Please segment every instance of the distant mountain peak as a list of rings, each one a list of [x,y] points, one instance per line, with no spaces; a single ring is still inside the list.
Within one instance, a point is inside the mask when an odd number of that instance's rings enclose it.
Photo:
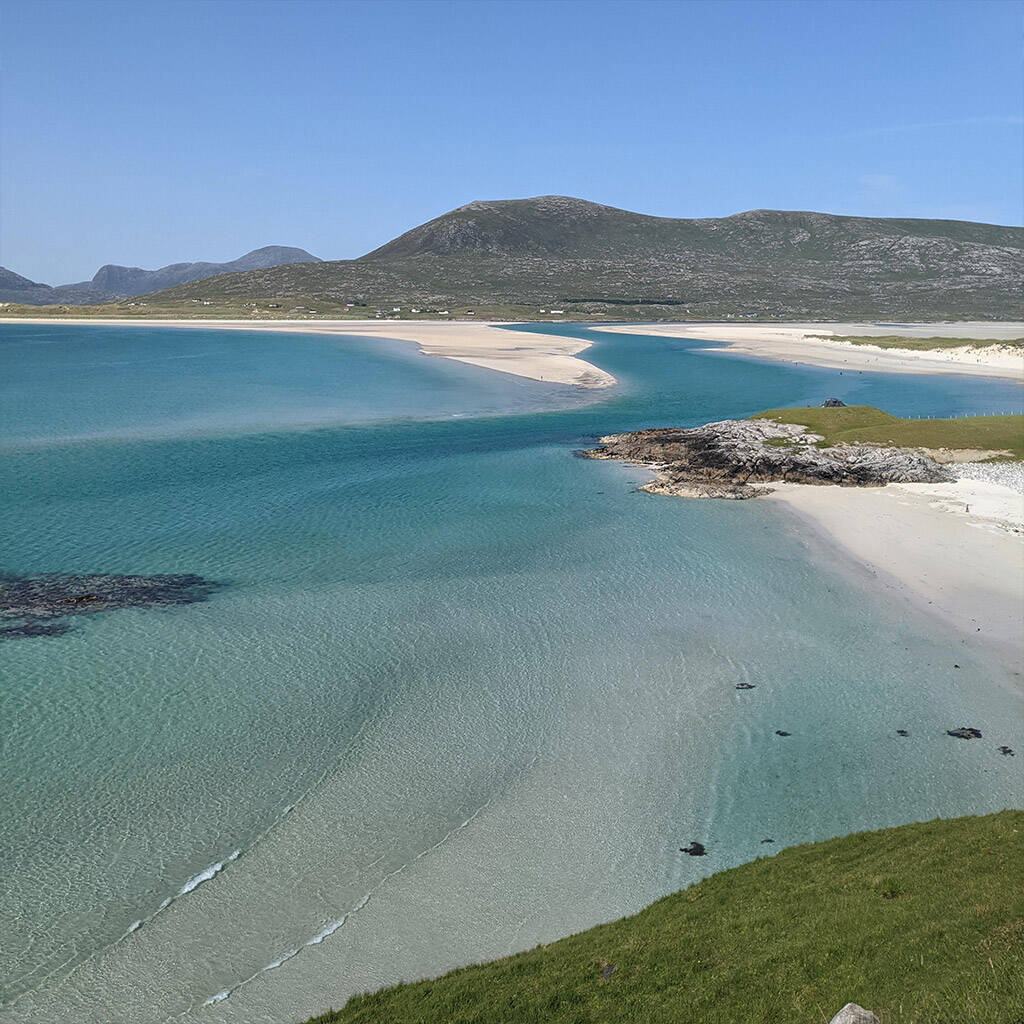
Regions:
[[[53,287],[32,282],[11,271],[0,268],[0,301],[11,301],[32,304],[94,304],[135,296],[201,280],[217,275],[269,269],[279,266],[300,263],[321,263],[320,259],[300,248],[272,245],[255,249],[228,263],[196,262],[176,263],[154,270],[111,264],[102,265],[89,282]]]

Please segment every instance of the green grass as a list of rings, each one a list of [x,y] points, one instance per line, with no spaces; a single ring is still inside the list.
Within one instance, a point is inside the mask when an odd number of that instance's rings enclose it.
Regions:
[[[1005,811],[1000,814],[923,823],[800,846],[713,876],[632,916],[500,961],[459,969],[444,976],[352,998],[344,1009],[317,1018],[318,1024],[776,1024],[824,1024],[850,999],[874,1010],[885,1024],[1019,1024],[1024,1017],[1024,811]]]
[[[902,419],[870,406],[847,406],[838,408],[820,408],[816,407],[766,410],[753,417],[803,425],[824,437],[826,445],[841,443],[870,443],[911,447],[1008,451],[1017,459],[1024,459],[1024,415],[975,416],[950,419]]]
[[[1008,339],[980,339],[937,337],[917,338],[895,335],[873,337],[865,336],[811,335],[812,338],[846,342],[856,345],[869,345],[882,348],[891,348],[921,351],[962,348],[966,347],[979,348],[995,346],[1005,346],[1024,349],[1024,338]]]

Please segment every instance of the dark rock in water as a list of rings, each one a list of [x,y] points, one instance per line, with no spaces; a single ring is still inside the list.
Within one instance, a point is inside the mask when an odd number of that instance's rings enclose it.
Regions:
[[[776,730],[775,735],[782,737],[787,737],[791,735],[789,732],[781,730]]]
[[[834,408],[845,407],[846,403],[839,399],[835,398],[828,398],[823,402],[821,407],[826,408]]]
[[[761,840],[762,845],[763,844],[770,844],[774,843],[774,842],[773,838],[768,837]]]
[[[686,847],[680,848],[680,852],[683,852],[691,856],[697,857],[706,856],[706,849],[703,844],[693,841]]]
[[[1015,756],[1013,749],[1008,746],[1003,745],[998,748],[1000,753],[1007,756]]]
[[[36,576],[0,576],[0,640],[18,638],[61,635],[70,629],[67,617],[126,608],[182,605],[206,600],[218,585],[195,574],[156,575],[152,576],[92,574],[44,574]]]
[[[967,739],[982,738],[982,734],[977,728],[963,727],[955,729],[947,730],[947,735],[954,738]]]
[[[897,736],[906,737],[910,734],[906,729],[897,729],[896,732]]]
[[[919,451],[867,444],[837,444],[824,447],[822,438],[801,425],[761,420],[727,420],[692,429],[651,429],[602,437],[600,447],[578,453],[584,457],[625,461],[654,469],[659,477],[639,488],[647,492],[688,497],[709,497],[741,499],[759,496],[771,489],[760,485],[774,481],[851,486],[876,486],[899,482],[932,482],[952,480],[950,471]]]
[[[755,684],[750,684],[745,682],[741,682],[736,684],[735,688],[738,690],[751,690],[755,688]]]

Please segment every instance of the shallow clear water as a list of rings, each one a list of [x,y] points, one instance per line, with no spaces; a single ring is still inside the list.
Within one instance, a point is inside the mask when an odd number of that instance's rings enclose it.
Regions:
[[[635,493],[636,471],[571,457],[592,435],[647,425],[689,424],[834,396],[908,415],[949,415],[1020,407],[1020,388],[990,380],[843,373],[739,359],[693,343],[597,334],[587,357],[621,379],[612,393],[581,393],[421,356],[409,345],[297,335],[47,325],[0,328],[3,572],[193,572],[226,584],[206,604],[80,617],[66,635],[0,644],[0,734],[4,795],[0,811],[0,1021],[295,1020],[371,986],[514,950],[628,912],[705,874],[792,843],[883,824],[1020,804],[1024,761],[996,756],[988,739],[1024,747],[1021,695],[977,650],[823,561],[781,509],[764,503],[685,502]],[[944,729],[968,723],[983,729],[985,744],[950,741]],[[702,860],[678,852],[693,838],[709,848]]]

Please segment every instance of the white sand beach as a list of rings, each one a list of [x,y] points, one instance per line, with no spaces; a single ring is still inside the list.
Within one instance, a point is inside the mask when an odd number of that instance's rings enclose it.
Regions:
[[[821,538],[839,547],[882,584],[948,624],[995,653],[1019,679],[1024,661],[1024,466],[1018,463],[954,467],[960,476],[956,482],[935,484],[896,484],[869,488],[776,484],[765,500],[783,503]]]
[[[439,356],[486,368],[536,380],[588,388],[610,387],[616,383],[615,377],[577,356],[591,345],[586,341],[523,331],[508,331],[491,322],[415,321],[336,321],[171,319],[3,318],[2,323],[55,323],[93,325],[116,325],[245,330],[360,336],[415,342],[426,355]]]
[[[720,351],[833,368],[867,371],[918,373],[952,373],[1006,378],[1024,382],[1024,353],[1000,346],[979,349],[970,347],[926,351],[884,348],[818,338],[814,335],[853,336],[882,336],[901,335],[910,338],[936,337],[1009,340],[1024,337],[1024,322],[979,322],[902,324],[838,323],[746,324],[729,323],[667,323],[607,326],[594,328],[604,332],[727,342],[728,347]]]

